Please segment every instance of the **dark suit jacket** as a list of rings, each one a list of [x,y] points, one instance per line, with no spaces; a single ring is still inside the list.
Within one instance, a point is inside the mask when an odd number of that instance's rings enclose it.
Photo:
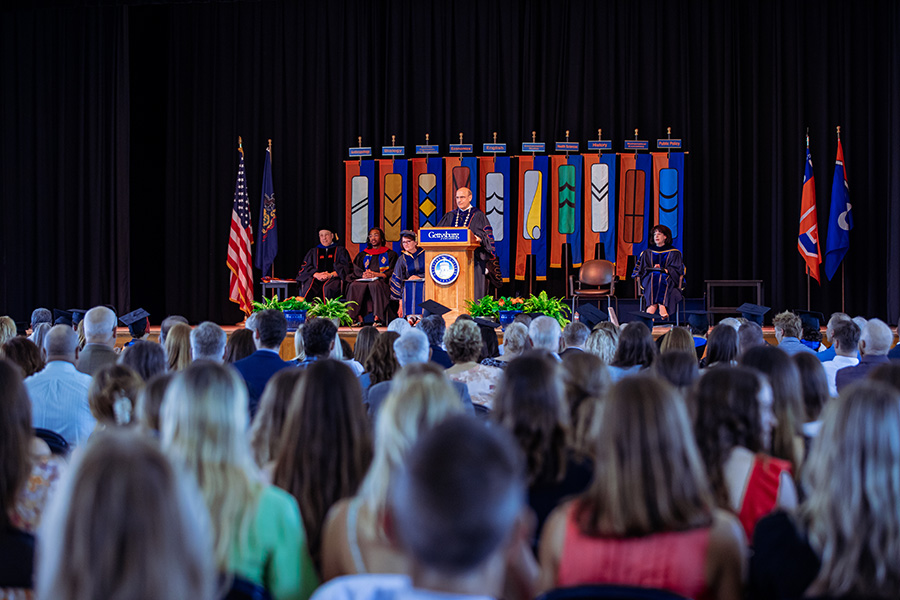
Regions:
[[[80,353],[76,365],[76,369],[81,372],[92,376],[96,374],[99,370],[108,365],[115,364],[119,356],[114,349],[102,344],[87,344]]]
[[[432,345],[431,346],[432,353],[430,361],[440,365],[445,368],[449,368],[454,365],[447,352],[438,346]]]
[[[581,348],[575,347],[569,347],[559,354],[560,358],[564,358],[566,355],[578,353],[582,353],[585,351]]]
[[[285,368],[294,366],[293,363],[283,361],[277,353],[265,350],[258,350],[248,357],[234,363],[233,367],[237,369],[247,385],[249,396],[249,405],[251,418],[255,415],[260,398],[269,379],[278,371]]]
[[[375,384],[369,388],[366,403],[369,417],[374,421],[378,411],[383,402],[389,393],[392,381],[388,380]],[[452,381],[450,382],[457,391],[465,411],[468,415],[475,416],[475,410],[466,384],[462,382]]]
[[[889,362],[888,356],[884,355],[863,355],[858,365],[845,367],[837,371],[835,381],[838,393],[845,387],[865,377],[869,371],[875,369],[878,365]]]

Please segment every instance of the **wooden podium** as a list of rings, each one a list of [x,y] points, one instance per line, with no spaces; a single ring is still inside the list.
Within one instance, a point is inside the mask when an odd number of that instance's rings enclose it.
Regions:
[[[434,300],[452,310],[444,317],[448,325],[454,322],[459,314],[467,312],[465,300],[474,300],[474,251],[480,246],[469,229],[464,227],[442,227],[440,228],[422,228],[419,232],[419,244],[425,251],[425,287],[424,296],[426,300]],[[455,261],[458,265],[458,273],[452,282],[446,283],[440,281],[441,276],[449,275],[448,267]]]

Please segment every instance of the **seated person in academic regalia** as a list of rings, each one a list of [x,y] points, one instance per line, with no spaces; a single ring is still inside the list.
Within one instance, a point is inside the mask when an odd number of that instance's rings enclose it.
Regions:
[[[404,301],[404,290],[407,281],[423,281],[425,272],[425,250],[418,247],[415,232],[408,230],[403,230],[400,235],[403,250],[397,261],[395,270],[390,280],[391,298],[400,302],[399,316],[405,316]],[[413,308],[423,301],[425,297],[407,298],[406,303]],[[422,296],[425,288],[421,288],[418,295]]]
[[[377,327],[387,323],[387,308],[390,301],[389,281],[394,271],[398,255],[386,245],[383,229],[375,227],[370,230],[368,236],[368,247],[357,255],[353,261],[353,273],[348,277],[349,285],[347,292],[347,300],[357,302],[349,308],[350,317],[358,324],[362,324],[362,314],[367,298],[371,298],[374,307],[375,323]]]
[[[126,314],[118,319],[127,326],[133,338],[123,346],[127,347],[133,345],[136,341],[145,340],[149,337],[149,313],[141,308]]]
[[[306,255],[296,278],[299,284],[299,295],[310,301],[317,296],[325,299],[336,298],[342,295],[345,282],[352,271],[352,267],[348,251],[344,247],[336,245],[337,235],[331,227],[319,227],[318,232],[320,244],[309,250]]]

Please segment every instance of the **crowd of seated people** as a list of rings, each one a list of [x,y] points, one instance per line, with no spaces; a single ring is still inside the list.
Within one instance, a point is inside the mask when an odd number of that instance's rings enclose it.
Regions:
[[[842,313],[832,314],[824,339],[836,348],[800,350],[793,313],[776,315],[777,345],[767,343],[757,322],[728,319],[703,332],[675,327],[656,339],[643,323],[561,326],[554,318],[525,316],[507,328],[500,346],[496,331],[464,314],[451,324],[432,314],[409,328],[359,328],[350,348],[330,320],[311,318],[289,339],[283,313],[263,310],[230,335],[209,321],[193,327],[177,316],[166,319],[166,334],[115,349],[115,312],[96,306],[82,318],[84,342],[71,325],[35,322],[31,337],[12,334],[0,347],[0,599],[177,598],[224,599],[242,593],[278,599],[486,597],[526,600],[563,587],[590,585],[662,589],[691,599],[896,598],[900,590],[900,363],[891,362],[893,331],[877,318],[858,323]],[[294,341],[294,360],[281,359],[282,347]]]

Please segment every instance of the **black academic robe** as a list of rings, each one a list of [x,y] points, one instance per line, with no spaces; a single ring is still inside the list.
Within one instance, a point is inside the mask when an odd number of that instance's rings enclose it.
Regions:
[[[476,300],[488,295],[488,279],[498,288],[500,284],[499,264],[496,258],[492,228],[485,213],[471,206],[467,211],[455,209],[445,214],[437,225],[441,227],[466,227],[481,239],[481,247],[476,250],[474,256],[475,271],[474,276],[474,296]]]
[[[353,272],[349,277],[350,282],[347,291],[347,299],[357,303],[349,308],[349,315],[355,322],[361,317],[366,306],[367,299],[371,299],[375,318],[383,323],[387,322],[387,308],[390,301],[390,291],[389,282],[394,270],[398,256],[392,249],[384,246],[375,249],[369,248],[357,254],[353,261]],[[360,281],[365,270],[382,273],[386,276],[372,281]]]
[[[315,297],[334,298],[343,295],[345,282],[352,271],[352,266],[348,251],[343,247],[335,244],[325,247],[320,244],[308,251],[306,255],[296,278],[299,284],[299,295],[310,300]],[[312,276],[318,272],[333,272],[337,272],[337,277],[326,281],[317,280]]]

